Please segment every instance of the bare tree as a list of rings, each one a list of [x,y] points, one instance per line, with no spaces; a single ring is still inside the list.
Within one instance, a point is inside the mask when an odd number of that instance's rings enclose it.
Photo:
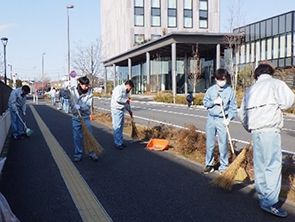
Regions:
[[[236,28],[244,24],[246,15],[244,11],[243,12],[244,6],[244,0],[230,0],[228,4],[228,16],[227,20],[228,22],[228,26],[227,28],[228,32],[232,32],[234,28]]]
[[[236,35],[226,35],[225,38],[228,44],[229,53],[229,71],[231,76],[231,80],[233,88],[236,92],[238,80],[238,74],[239,70],[238,65],[239,55],[240,57],[241,46],[244,39],[244,35],[242,34],[238,34]],[[233,29],[242,26],[240,25],[244,23],[245,16],[246,16],[243,10],[244,8],[244,0],[231,0],[229,1],[228,10],[228,27],[227,27],[229,32],[233,32]],[[236,57],[236,65],[234,68],[234,54]]]
[[[90,43],[88,46],[83,46],[82,43],[76,44],[76,48],[73,53],[73,55],[71,59],[74,68],[79,71],[84,75],[86,75],[89,77],[92,87],[98,86],[99,83],[97,81],[101,75],[98,74],[102,73],[101,59],[101,41],[98,39],[96,39],[95,42]]]
[[[199,45],[197,44],[192,46],[192,55],[193,65],[191,69],[188,71],[190,71],[189,78],[193,83],[193,95],[195,95],[196,91],[196,87],[198,79],[200,79],[201,75],[201,64],[199,50]]]
[[[242,43],[244,38],[244,34],[238,34],[234,35],[225,35],[225,38],[228,44],[229,56],[229,71],[231,78],[231,79],[232,86],[234,90],[235,92],[237,88],[238,76],[238,70],[239,72],[238,65],[238,58],[240,54],[241,48]],[[236,58],[236,65],[234,68],[234,55],[232,54],[235,54]]]

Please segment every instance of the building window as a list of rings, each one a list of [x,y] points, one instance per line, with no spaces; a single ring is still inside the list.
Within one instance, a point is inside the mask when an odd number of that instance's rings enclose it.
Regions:
[[[271,37],[272,35],[272,20],[270,19],[271,20],[267,20],[266,35],[266,37]]]
[[[246,63],[249,63],[250,61],[250,43],[246,44]]]
[[[273,18],[273,34],[274,36],[278,34],[279,32],[279,24],[278,17],[274,17],[276,18]]]
[[[193,26],[193,11],[192,0],[184,0],[184,13],[183,11],[184,19],[184,28],[192,28]]]
[[[261,33],[260,31],[260,36],[261,38],[265,38],[266,36],[266,22],[264,21],[260,23],[260,29]]]
[[[262,40],[261,43],[261,60],[265,60],[266,58],[266,40]]]
[[[258,40],[256,43],[255,49],[256,57],[255,61],[260,61],[261,60],[260,55],[260,51],[261,51],[260,47],[260,43]]]
[[[279,54],[279,37],[275,37],[274,39],[273,48],[273,58],[276,59],[278,58]]]
[[[206,0],[200,0],[199,3],[200,3],[199,7],[200,5],[199,14],[199,27],[202,28],[207,29],[208,27],[208,1]]]
[[[241,64],[245,63],[245,52],[246,54],[245,49],[245,45],[242,45],[241,48],[241,55],[240,62]]]
[[[161,13],[160,0],[151,0],[151,26],[154,27],[160,27],[161,25]]]
[[[135,34],[134,37],[134,44],[137,45],[144,43],[144,34]]]
[[[272,39],[270,38],[268,39],[267,40],[267,60],[273,59],[272,58]]]
[[[286,19],[285,15],[281,16],[279,18],[279,34],[282,34],[286,32],[286,21],[285,17]]]
[[[134,25],[137,26],[144,26],[144,0],[134,0]]]
[[[168,27],[177,27],[177,1],[175,0],[168,0]]]
[[[253,41],[250,46],[251,47],[250,52],[250,62],[254,62],[255,58],[255,51],[256,51],[255,47],[255,43]]]
[[[280,58],[285,58],[286,54],[286,39],[285,35],[281,36],[280,37]]]
[[[156,39],[161,38],[161,35],[152,34],[151,36],[151,40],[155,40]]]
[[[287,44],[286,48],[287,52],[287,57],[291,57],[292,53],[292,34],[290,33],[288,34],[287,35]]]
[[[291,32],[292,30],[292,13],[290,13],[286,15],[286,32]]]

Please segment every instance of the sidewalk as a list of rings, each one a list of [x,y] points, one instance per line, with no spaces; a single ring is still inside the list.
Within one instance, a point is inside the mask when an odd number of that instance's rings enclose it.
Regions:
[[[120,151],[114,148],[111,129],[94,121],[93,126],[94,135],[101,144],[105,150],[97,162],[92,162],[89,157],[84,157],[80,163],[73,163],[73,156],[74,152],[71,125],[71,116],[49,106],[41,104],[29,106],[27,113],[27,122],[29,127],[35,131],[31,138],[10,141],[7,159],[0,182],[0,190],[8,201],[14,213],[22,222],[55,221],[68,221],[72,222],[87,221],[106,221],[102,219],[87,219],[83,212],[96,213],[80,208],[80,200],[89,194],[78,192],[88,188],[97,201],[94,205],[102,206],[113,221],[123,222],[136,221],[142,222],[149,221],[236,221],[295,221],[294,206],[288,203],[284,203],[283,208],[288,211],[289,215],[286,219],[277,218],[264,212],[259,208],[257,198],[254,190],[240,185],[235,185],[232,191],[228,192],[212,186],[208,184],[215,175],[205,176],[201,174],[202,167],[175,156],[168,152],[153,152],[145,149],[145,144],[138,142],[134,142],[128,137],[123,138],[128,147]],[[86,204],[91,201],[85,199]],[[40,124],[44,120],[44,125]],[[81,179],[85,184],[81,184]]]

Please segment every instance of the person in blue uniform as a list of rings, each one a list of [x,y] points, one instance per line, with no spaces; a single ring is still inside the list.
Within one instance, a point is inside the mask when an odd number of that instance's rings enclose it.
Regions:
[[[218,136],[218,142],[220,157],[220,165],[218,170],[221,173],[227,169],[228,165],[228,137],[226,129],[226,126],[228,126],[231,120],[235,118],[237,110],[237,105],[236,98],[235,94],[233,90],[227,83],[227,79],[229,76],[228,72],[224,69],[218,69],[214,75],[216,83],[209,88],[206,92],[205,96],[203,100],[204,107],[208,110],[208,114],[206,128],[206,157],[205,162],[206,166],[203,172],[205,174],[214,172],[214,157],[215,139],[216,133]],[[221,102],[225,113],[226,119],[224,120],[221,108]]]

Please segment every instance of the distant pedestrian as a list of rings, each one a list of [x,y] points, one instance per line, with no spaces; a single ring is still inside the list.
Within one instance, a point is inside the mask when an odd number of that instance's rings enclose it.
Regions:
[[[62,97],[63,101],[63,110],[66,112],[64,113],[69,113],[69,103],[71,96],[69,89],[69,86],[67,86],[67,87],[63,89]]]
[[[215,74],[215,79],[216,83],[207,90],[203,101],[204,107],[208,110],[208,114],[206,128],[206,160],[205,162],[206,166],[203,173],[206,174],[214,172],[214,157],[215,139],[216,133],[218,136],[218,142],[220,157],[220,161],[219,172],[221,173],[228,168],[228,137],[226,129],[226,126],[228,126],[231,120],[235,118],[237,110],[237,105],[236,98],[235,94],[233,90],[227,83],[227,79],[229,75],[225,69],[218,69]],[[226,118],[224,121],[220,104],[222,103]]]
[[[64,88],[61,88],[58,94],[59,102],[59,108],[57,109],[62,110],[63,110],[63,106],[64,102],[62,94],[63,94]]]
[[[77,87],[72,87],[71,89],[72,97],[70,101],[72,113],[73,114],[72,119],[72,125],[74,141],[74,153],[75,151],[74,157],[74,161],[77,162],[81,161],[83,153],[83,134],[80,120],[79,111],[89,131],[92,133],[92,129],[90,120],[91,108],[92,103],[93,95],[89,87],[89,79],[85,76],[79,78]],[[93,161],[97,161],[98,157],[96,153],[90,153],[90,156]]]
[[[126,108],[132,118],[133,114],[130,110],[128,94],[134,87],[133,81],[132,80],[128,80],[123,84],[119,85],[113,90],[111,102],[111,107],[112,119],[114,138],[114,142],[117,149],[121,150],[121,149],[127,145],[123,145],[123,139],[124,117],[124,112]]]
[[[294,95],[290,88],[282,81],[273,78],[274,70],[269,64],[260,64],[256,69],[254,75],[256,81],[252,86],[248,88],[243,98],[239,113],[239,116],[244,127],[247,131],[252,133],[253,148],[254,154],[254,164],[255,186],[259,199],[260,207],[266,211],[280,217],[287,217],[287,212],[278,208],[277,204],[281,186],[281,175],[282,161],[281,140],[280,131],[283,126],[283,115],[282,110],[286,110],[292,106],[294,102]]]
[[[29,86],[25,85],[16,89],[12,90],[8,101],[8,105],[11,117],[11,121],[12,137],[14,139],[21,139],[23,133],[24,134],[25,133],[23,124],[20,119],[21,117],[23,120],[26,114],[26,95],[30,93],[30,89]]]
[[[53,87],[48,94],[49,94],[49,95],[51,99],[52,105],[55,106],[56,100],[56,92],[55,87]]]
[[[186,99],[188,103],[188,107],[190,108],[193,104],[194,98],[192,94],[193,93],[189,93],[186,97]]]

